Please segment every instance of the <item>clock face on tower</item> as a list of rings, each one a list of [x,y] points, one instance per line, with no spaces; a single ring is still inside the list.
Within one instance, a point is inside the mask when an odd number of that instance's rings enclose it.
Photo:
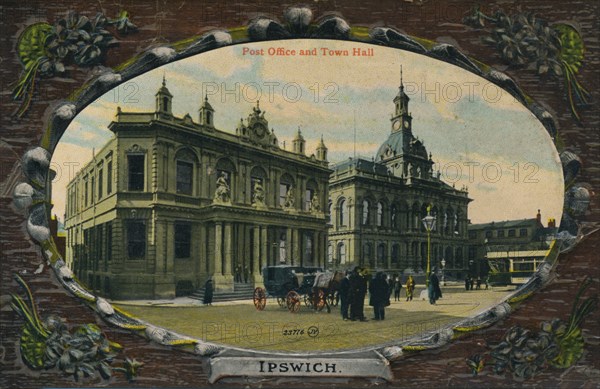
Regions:
[[[404,121],[404,126],[405,128],[409,128],[409,121],[407,120]]]
[[[397,120],[393,122],[393,126],[392,124],[394,130],[398,130],[400,127],[400,122],[401,121]]]
[[[259,138],[263,138],[266,133],[266,128],[261,124],[256,124],[253,128],[254,134]]]

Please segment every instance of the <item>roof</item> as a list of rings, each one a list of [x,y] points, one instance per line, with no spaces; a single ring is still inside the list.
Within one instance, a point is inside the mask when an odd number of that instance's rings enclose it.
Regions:
[[[374,161],[360,158],[354,159],[349,157],[349,159],[338,163],[333,166],[333,170],[336,171],[345,170],[351,167],[359,171],[368,173],[373,174],[377,174],[381,175],[388,176],[389,174],[388,168],[383,164],[375,162]]]
[[[376,160],[388,159],[388,146],[391,151],[391,156],[406,154],[410,154],[418,156],[427,160],[428,157],[426,149],[422,142],[414,137],[409,131],[397,131],[391,133],[387,139],[382,144],[379,148],[376,154]]]
[[[535,226],[539,224],[536,218],[532,218],[528,219],[515,220],[501,221],[497,222],[495,221],[487,223],[473,224],[469,225],[468,228],[470,230],[497,229],[495,228],[513,228]]]
[[[502,258],[518,258],[539,257],[544,257],[548,254],[550,250],[538,250],[516,251],[512,251],[508,250],[510,251],[506,251],[488,252],[485,257],[489,259]]]

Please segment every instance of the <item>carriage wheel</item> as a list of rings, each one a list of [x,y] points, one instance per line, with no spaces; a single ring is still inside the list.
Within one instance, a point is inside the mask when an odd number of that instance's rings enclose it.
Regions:
[[[308,294],[307,294],[305,295],[304,296],[304,302],[306,307],[311,308],[312,308],[313,304],[312,296]]]
[[[301,298],[299,294],[295,291],[291,291],[287,294],[286,299],[286,303],[287,307],[290,312],[295,313],[300,309],[301,302]]]
[[[256,309],[260,311],[264,310],[266,303],[267,298],[266,294],[265,289],[264,289],[260,287],[256,287],[253,294],[253,302]]]
[[[285,308],[286,306],[286,298],[282,297],[277,297],[277,302],[280,308]]]
[[[327,301],[329,305],[334,307],[338,305],[338,300],[337,296],[338,292],[336,291],[327,295]]]
[[[316,306],[316,310],[320,311],[325,307],[326,303],[326,299],[325,292],[321,289],[319,289],[318,292],[314,293],[314,297]]]

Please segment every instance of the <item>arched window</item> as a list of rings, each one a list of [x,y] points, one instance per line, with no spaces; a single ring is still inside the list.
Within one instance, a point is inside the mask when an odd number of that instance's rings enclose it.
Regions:
[[[339,263],[342,264],[346,263],[346,247],[344,242],[339,242],[337,247]]]
[[[400,253],[400,248],[399,244],[395,244],[392,246],[391,261],[393,266],[396,267],[397,267],[399,263]]]
[[[347,201],[346,199],[342,199],[339,203],[339,226],[347,226],[349,222],[348,208]]]
[[[282,175],[280,179],[279,190],[279,204],[281,207],[285,207],[287,201],[289,206],[293,207],[293,203],[295,199],[293,196],[293,192],[294,180],[290,175],[286,173],[286,174]],[[290,205],[289,203],[290,199],[292,202]],[[289,200],[288,198],[291,196]]]
[[[267,195],[266,174],[263,168],[256,166],[251,170],[251,203],[254,204],[266,203]]]
[[[393,229],[397,229],[399,225],[398,220],[398,210],[396,205],[394,203],[391,208],[391,216],[390,214],[391,220],[391,226]]]
[[[379,227],[383,226],[383,221],[384,213],[383,206],[382,202],[378,202],[377,205],[377,226]]]
[[[310,180],[306,183],[306,187],[304,195],[303,211],[309,211],[313,210],[314,203],[315,205],[320,208],[319,199],[317,198],[313,200],[313,196],[317,195],[317,185],[314,180]]]
[[[235,165],[227,158],[222,158],[216,163],[215,186],[215,192],[214,194],[215,198],[219,198],[223,201],[228,201],[233,200],[233,194],[235,193],[234,182]]]
[[[327,255],[328,263],[332,264],[333,262],[333,245],[330,243],[329,242],[327,249]]]
[[[331,222],[332,208],[332,203],[331,199],[329,199],[328,204],[328,212],[327,217],[329,222]]]
[[[363,264],[366,264],[372,266],[373,264],[373,258],[372,247],[371,243],[366,243],[364,244],[363,249]]]
[[[386,255],[385,250],[386,252],[386,247],[384,243],[380,243],[377,248],[377,266],[383,268],[386,266]]]
[[[369,223],[369,212],[370,204],[368,200],[363,200],[362,206],[363,206],[362,220],[362,224],[364,225],[368,225]]]
[[[279,259],[280,263],[285,263],[287,259],[286,238],[286,233],[281,233],[279,239]]]

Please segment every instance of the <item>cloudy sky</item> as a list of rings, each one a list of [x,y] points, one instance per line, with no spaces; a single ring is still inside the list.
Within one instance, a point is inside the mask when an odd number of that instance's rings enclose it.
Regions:
[[[178,117],[188,113],[197,121],[198,108],[205,93],[215,111],[215,127],[232,133],[241,117],[246,118],[257,99],[283,147],[291,150],[291,140],[299,127],[307,141],[307,154],[313,153],[319,139],[323,135],[331,162],[339,162],[356,154],[370,159],[391,132],[390,119],[394,107],[392,101],[398,90],[401,64],[413,119],[413,134],[423,141],[446,182],[461,187],[467,184],[472,202],[469,208],[469,218],[475,223],[535,217],[538,208],[542,210],[543,220],[554,216],[559,222],[563,203],[563,186],[559,158],[546,131],[531,113],[506,92],[483,79],[459,68],[421,55],[382,47],[335,41],[294,40],[285,42],[285,49],[296,49],[295,55],[270,55],[268,50],[283,47],[282,42],[266,42],[228,47],[166,65],[138,77],[107,93],[89,106],[73,120],[54,153],[51,167],[58,171],[53,190],[54,212],[62,219],[65,200],[65,189],[70,177],[92,157],[92,149],[99,150],[113,134],[107,128],[119,105],[125,111],[153,111],[155,95],[165,74],[168,88],[173,95],[173,111]],[[352,56],[353,48],[373,48],[372,57]],[[348,56],[329,55],[329,50],[348,50]],[[316,50],[317,55],[300,55],[300,50]]]

